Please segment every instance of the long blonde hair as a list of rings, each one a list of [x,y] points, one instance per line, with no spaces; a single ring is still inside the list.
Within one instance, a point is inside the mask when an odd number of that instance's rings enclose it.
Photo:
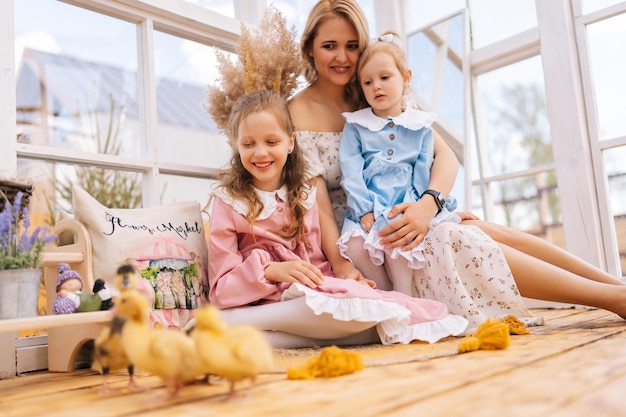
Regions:
[[[313,58],[310,53],[314,40],[318,33],[319,26],[330,18],[339,17],[346,19],[354,28],[357,34],[359,50],[361,53],[368,46],[369,40],[369,31],[366,18],[362,10],[355,0],[320,0],[315,5],[310,12],[304,28],[300,46],[303,60],[304,60],[304,75],[309,84],[313,84],[317,80],[318,75]],[[356,76],[345,86],[345,97],[347,102],[356,110],[368,106],[361,91],[358,87]]]
[[[253,177],[243,166],[238,150],[237,141],[238,133],[242,122],[250,115],[265,111],[271,113],[285,133],[290,136],[294,134],[295,129],[289,114],[286,99],[276,92],[265,90],[258,90],[240,97],[233,106],[227,126],[227,132],[229,136],[232,150],[232,156],[229,166],[220,173],[220,186],[234,199],[244,200],[248,206],[247,219],[252,225],[263,209],[263,204],[254,189],[252,183]],[[296,141],[294,147],[287,159],[282,171],[281,184],[287,187],[287,202],[292,215],[292,223],[284,230],[270,230],[275,234],[288,239],[299,238],[304,244],[308,245],[304,228],[304,217],[307,211],[302,202],[308,198],[309,188],[305,181],[307,166]]]

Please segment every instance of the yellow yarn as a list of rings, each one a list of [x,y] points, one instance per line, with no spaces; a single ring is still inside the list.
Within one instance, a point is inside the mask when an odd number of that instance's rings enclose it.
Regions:
[[[502,320],[508,325],[510,334],[518,335],[525,334],[529,334],[530,330],[526,326],[526,325],[515,316],[510,315],[503,318]]]
[[[311,357],[306,364],[301,366],[287,369],[287,375],[288,379],[312,379],[318,377],[331,377],[349,374],[364,368],[364,364],[361,356],[357,353],[344,350],[336,346],[331,346],[323,349],[318,357]]]
[[[505,349],[510,345],[510,334],[508,325],[503,320],[493,320],[489,318],[479,326],[475,334],[467,336],[459,342],[458,348],[460,353],[472,351],[480,349],[488,350]]]

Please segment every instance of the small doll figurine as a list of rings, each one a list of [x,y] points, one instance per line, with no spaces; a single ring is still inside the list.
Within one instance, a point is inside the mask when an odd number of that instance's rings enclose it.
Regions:
[[[57,296],[53,303],[52,309],[55,314],[66,314],[78,312],[105,310],[109,309],[113,306],[112,297],[103,280],[98,278],[94,284],[93,294],[88,294],[83,292],[83,281],[81,276],[75,271],[71,269],[67,263],[58,263],[58,269],[59,275],[56,284],[56,288]]]

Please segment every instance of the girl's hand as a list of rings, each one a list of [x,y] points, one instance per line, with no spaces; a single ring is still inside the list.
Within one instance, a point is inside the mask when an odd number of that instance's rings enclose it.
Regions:
[[[380,243],[390,248],[401,247],[403,251],[407,251],[416,247],[425,237],[432,220],[437,213],[437,208],[434,203],[425,199],[421,199],[416,202],[396,204],[390,211],[388,217],[392,218],[403,212],[401,217],[379,231],[379,235],[383,238]]]
[[[323,276],[320,269],[308,262],[300,260],[293,261],[275,262],[265,268],[265,278],[271,281],[277,282],[296,283],[300,283],[314,289],[323,283]]]
[[[368,233],[369,233],[374,223],[375,218],[373,212],[371,212],[364,214],[360,219],[360,224],[364,231]]]
[[[359,278],[361,279],[357,279],[357,281],[365,285],[367,285],[371,287],[372,288],[376,288],[376,284],[375,281],[364,278]]]
[[[338,264],[340,265],[332,265],[334,276],[338,278],[348,279],[361,280],[365,279],[361,272],[354,266],[351,262],[344,258],[341,258],[344,260]]]
[[[333,268],[333,272],[337,278],[352,279],[369,286],[376,289],[376,285],[375,281],[370,280],[364,277],[360,271],[354,267],[354,266],[350,261],[346,260],[346,262],[342,262],[341,266],[337,268]]]

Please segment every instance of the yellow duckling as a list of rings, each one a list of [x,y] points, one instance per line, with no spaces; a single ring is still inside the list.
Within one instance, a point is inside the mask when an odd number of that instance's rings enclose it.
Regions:
[[[183,384],[192,381],[198,376],[202,375],[196,353],[194,343],[188,335],[176,329],[151,328],[149,320],[149,306],[146,297],[139,290],[129,289],[121,294],[116,304],[119,316],[127,319],[122,327],[121,334],[122,345],[130,361],[137,367],[162,378],[166,384],[167,391],[166,399],[174,397],[178,394]]]
[[[140,389],[134,378],[134,366],[130,361],[122,345],[121,336],[121,330],[126,319],[122,317],[114,317],[110,324],[103,328],[99,336],[95,339],[94,354],[94,358],[92,364],[92,369],[99,372],[103,375],[103,387],[100,393],[102,395],[112,394],[113,390],[109,387],[108,380],[108,375],[112,372],[116,372],[124,369],[128,370],[129,376],[129,381],[128,388],[132,391],[136,391]]]
[[[197,309],[194,314],[196,323],[190,334],[195,344],[199,360],[205,375],[217,375],[227,380],[230,384],[229,396],[235,393],[235,383],[245,379],[250,379],[254,384],[257,374],[273,369],[273,349],[261,331],[251,326],[243,325],[229,325],[221,319],[218,309],[208,304]]]

